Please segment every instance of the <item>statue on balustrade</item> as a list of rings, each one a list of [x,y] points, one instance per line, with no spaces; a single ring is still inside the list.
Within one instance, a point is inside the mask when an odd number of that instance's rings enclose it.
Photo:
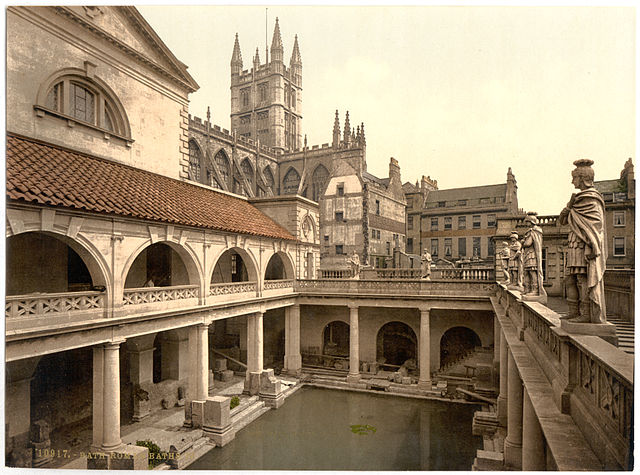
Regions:
[[[354,250],[348,261],[351,267],[351,270],[352,278],[357,279],[359,279],[360,269],[360,261],[359,256],[356,251],[355,248]]]
[[[510,277],[508,269],[508,263],[510,255],[509,243],[507,241],[503,241],[501,250],[499,252],[498,258],[500,259],[502,274],[503,272],[503,279],[501,282],[507,286],[510,282]]]
[[[430,280],[431,272],[432,257],[430,253],[425,248],[421,257],[421,278],[426,280]]]
[[[604,200],[600,192],[594,188],[594,171],[591,167],[593,160],[582,159],[574,162],[575,168],[572,173],[572,183],[580,192],[572,194],[569,202],[559,215],[558,224],[563,225],[568,224],[570,229],[568,239],[568,250],[566,262],[565,282],[569,312],[566,318],[572,323],[606,323],[606,315],[604,293],[604,277],[607,253],[605,230]]]
[[[508,267],[510,282],[508,286],[509,289],[518,290],[522,290],[522,255],[521,251],[522,245],[519,240],[519,236],[517,232],[513,231],[510,236]]]
[[[545,304],[547,300],[547,295],[543,285],[542,250],[543,235],[542,230],[538,225],[538,221],[536,213],[529,212],[524,220],[529,228],[524,235],[522,242],[523,278],[523,300],[534,300]]]

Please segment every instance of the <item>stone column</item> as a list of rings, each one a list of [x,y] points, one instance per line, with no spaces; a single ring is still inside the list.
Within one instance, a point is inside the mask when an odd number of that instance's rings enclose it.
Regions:
[[[300,338],[300,305],[297,304],[285,309],[285,352],[284,367],[286,372],[293,375],[299,374],[301,369]]]
[[[194,400],[205,401],[208,396],[208,370],[209,366],[208,359],[209,354],[208,349],[208,324],[200,324],[196,326],[197,335],[196,340],[196,379]]]
[[[257,312],[247,316],[247,367],[244,391],[253,395],[258,393],[260,388],[260,375],[263,370],[263,312]]]
[[[500,426],[506,427],[507,423],[507,404],[508,382],[508,347],[504,333],[501,329],[499,341],[500,349],[500,378],[499,385],[500,389],[498,398],[497,399],[497,405],[498,421]]]
[[[358,382],[360,380],[359,367],[359,325],[358,306],[354,303],[349,303],[350,323],[350,342],[349,365],[349,372],[347,378],[347,382],[352,383]]]
[[[507,403],[508,407],[507,436],[504,445],[504,450],[505,464],[509,467],[517,469],[522,469],[522,427],[523,405],[523,390],[522,383],[512,352],[509,350],[508,361],[508,398]]]
[[[544,449],[544,439],[541,427],[528,393],[525,389],[524,394],[524,402],[522,428],[523,432],[522,441],[522,471],[542,471],[546,469]]]
[[[430,354],[431,350],[430,339],[430,308],[420,308],[420,328],[419,351],[419,370],[420,370],[418,383],[418,387],[422,389],[431,389],[432,387],[430,377]]]
[[[120,379],[119,356],[119,350],[121,342],[113,342],[103,345],[103,388],[102,407],[103,411],[102,420],[102,449],[106,451],[113,451],[122,445],[120,434]]]
[[[499,321],[497,317],[494,317],[494,342],[493,365],[493,381],[494,387],[499,387],[500,369],[500,343],[501,329]]]

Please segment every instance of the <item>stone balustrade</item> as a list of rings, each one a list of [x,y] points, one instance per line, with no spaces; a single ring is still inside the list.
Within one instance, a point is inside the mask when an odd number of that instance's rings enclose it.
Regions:
[[[399,279],[382,281],[378,280],[366,280],[362,279],[356,280],[324,279],[322,280],[296,280],[294,289],[298,292],[305,293],[332,293],[357,295],[358,293],[367,294],[392,295],[457,296],[480,297],[487,297],[495,294],[495,284],[488,282],[441,281],[408,279],[404,280]]]
[[[421,269],[417,268],[377,268],[373,270],[377,278],[382,280],[395,279],[419,279],[421,276]]]
[[[631,465],[631,428],[633,417],[633,356],[625,353],[598,336],[570,334],[560,327],[560,315],[540,303],[521,301],[520,294],[500,286],[495,300],[518,331],[519,336],[530,352],[532,358],[542,371],[552,388],[555,405],[564,414],[569,414],[591,448],[597,456],[605,469],[613,470],[628,469]]]
[[[349,268],[345,269],[318,269],[318,279],[351,279],[354,277],[352,269]]]
[[[197,285],[183,285],[181,286],[159,287],[129,288],[123,290],[123,305],[134,305],[173,301],[199,297],[199,289]]]
[[[450,268],[434,269],[431,278],[434,279],[453,280],[478,281],[488,282],[495,281],[495,269],[487,267],[488,268]]]
[[[289,288],[293,288],[294,284],[294,279],[281,279],[277,280],[264,280],[264,290],[285,289]]]
[[[6,296],[6,319],[17,319],[43,316],[68,314],[76,312],[99,311],[104,308],[104,292],[91,291],[78,292],[54,293]]]
[[[243,282],[223,283],[210,284],[209,295],[211,296],[215,296],[250,292],[257,293],[257,282],[253,281],[247,281]]]

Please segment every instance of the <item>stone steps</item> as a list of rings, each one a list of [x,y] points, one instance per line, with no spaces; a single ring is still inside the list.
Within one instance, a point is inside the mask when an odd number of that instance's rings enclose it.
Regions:
[[[236,432],[242,429],[266,412],[270,410],[270,407],[265,407],[265,403],[259,399],[256,395],[251,398],[255,398],[255,401],[245,406],[242,411],[235,413],[231,418],[231,424]]]

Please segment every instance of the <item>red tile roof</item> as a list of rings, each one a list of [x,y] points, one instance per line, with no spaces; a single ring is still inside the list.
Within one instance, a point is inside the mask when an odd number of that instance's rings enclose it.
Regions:
[[[8,200],[69,208],[162,222],[279,239],[296,240],[289,232],[245,200],[150,172],[18,136],[7,134],[7,196]]]

